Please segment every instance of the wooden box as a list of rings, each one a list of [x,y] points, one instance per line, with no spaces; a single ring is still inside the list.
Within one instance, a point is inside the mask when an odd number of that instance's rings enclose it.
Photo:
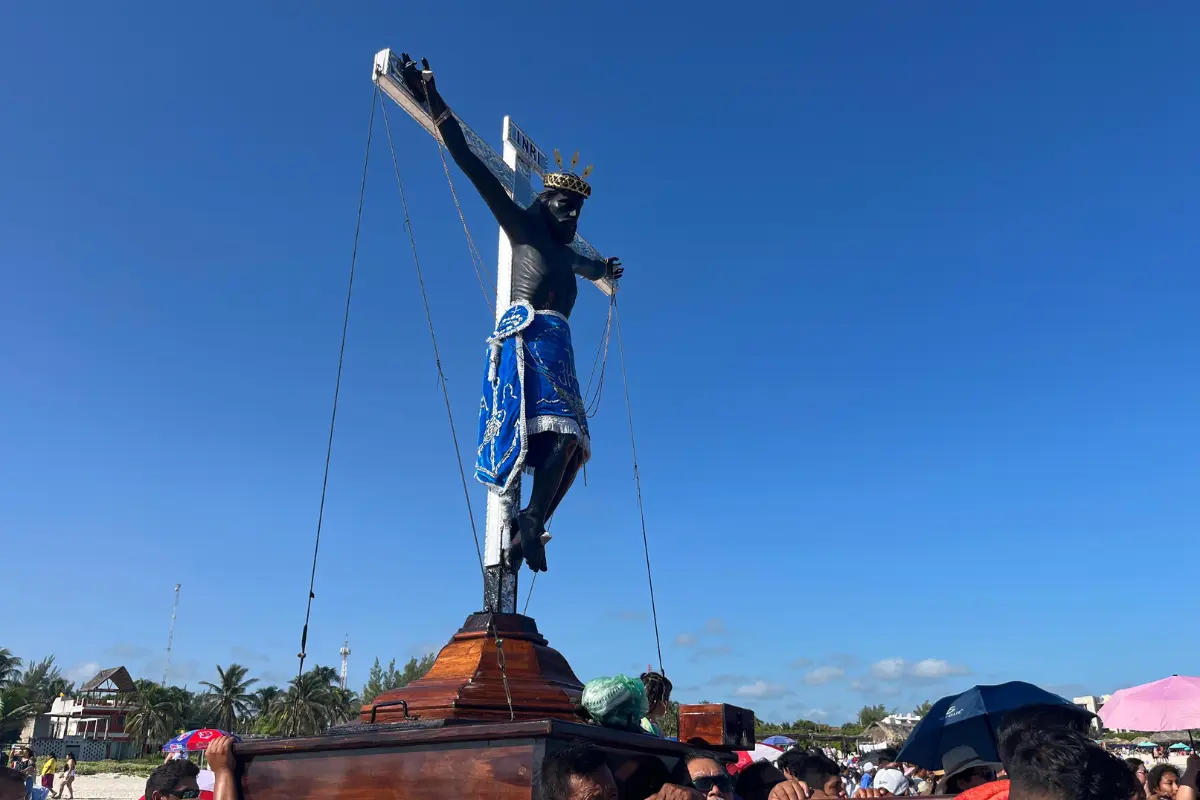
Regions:
[[[585,740],[604,749],[623,797],[644,798],[656,792],[663,782],[679,782],[679,775],[687,773],[682,758],[695,748],[644,734],[615,731],[592,725],[552,720],[455,724],[453,720],[436,720],[425,723],[359,724],[334,733],[314,737],[245,741],[234,746],[240,800],[444,800],[448,798],[494,798],[498,800],[540,800],[540,770],[545,757],[559,749]],[[728,755],[712,754],[727,761]]]
[[[741,750],[753,750],[755,743],[755,717],[751,710],[727,704],[697,704],[693,705],[681,705],[679,711],[679,741],[694,745]]]

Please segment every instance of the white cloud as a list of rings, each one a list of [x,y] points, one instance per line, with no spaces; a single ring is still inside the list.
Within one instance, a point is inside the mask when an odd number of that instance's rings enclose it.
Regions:
[[[804,714],[804,719],[824,719],[830,716],[830,713],[824,709],[816,708],[808,709]]]
[[[900,658],[889,658],[873,663],[870,668],[870,672],[873,677],[883,680],[900,680],[904,675],[906,665],[904,659]]]
[[[889,658],[873,663],[870,668],[870,676],[878,680],[892,682],[925,682],[938,681],[948,678],[973,674],[971,668],[965,665],[953,664],[943,659],[926,658],[914,663],[908,663],[902,658]]]
[[[694,646],[696,643],[696,638],[694,635],[687,633],[680,633],[675,639],[676,646],[685,648]]]
[[[921,660],[910,667],[909,674],[915,678],[929,680],[936,680],[950,677],[967,675],[971,674],[970,668],[963,665],[954,665],[942,659],[930,659]]]
[[[722,635],[726,633],[726,628],[724,622],[721,618],[714,618],[709,619],[705,625],[705,633],[716,636],[717,635]]]
[[[82,662],[72,667],[64,672],[64,677],[68,680],[74,682],[77,686],[95,677],[103,668],[101,665],[95,662]]]
[[[845,675],[845,670],[839,667],[829,666],[823,666],[809,671],[804,677],[805,684],[816,686],[822,685],[842,679]]]
[[[765,699],[781,697],[791,693],[784,685],[758,680],[752,683],[737,687],[733,692],[733,696],[746,698]]]
[[[799,669],[802,669],[810,666],[814,663],[811,658],[801,657],[792,662],[792,667]]]

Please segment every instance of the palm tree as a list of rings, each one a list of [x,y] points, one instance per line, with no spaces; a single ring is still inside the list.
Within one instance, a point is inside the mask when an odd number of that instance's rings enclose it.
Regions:
[[[311,671],[318,679],[331,686],[336,686],[340,685],[340,675],[334,668],[317,665],[313,665]]]
[[[8,648],[0,648],[0,686],[6,686],[11,684],[18,678],[23,662],[21,658],[14,656]]]
[[[37,712],[37,705],[28,702],[26,689],[19,685],[0,686],[0,741],[8,741],[15,738],[27,720]]]
[[[124,725],[125,731],[136,741],[140,741],[143,753],[151,743],[157,746],[164,744],[169,740],[182,721],[183,710],[180,705],[179,699],[167,690],[147,681],[139,681],[137,690],[130,702]]]
[[[328,727],[331,688],[324,674],[314,669],[292,679],[287,692],[276,702],[274,714],[276,722],[285,736],[315,735]]]
[[[13,682],[18,683],[25,688],[30,702],[39,708],[42,712],[49,711],[51,703],[61,694],[68,694],[74,691],[74,684],[62,677],[60,668],[55,665],[55,657],[51,655],[38,662],[30,664]]]
[[[258,682],[257,678],[247,678],[248,667],[235,663],[224,669],[218,665],[217,670],[219,679],[218,684],[202,680],[201,685],[209,689],[207,702],[214,716],[215,725],[224,730],[233,732],[238,726],[239,721],[247,716],[250,706],[251,696],[248,692],[249,687]]]
[[[361,702],[357,693],[352,690],[334,687],[329,690],[329,702],[327,716],[330,725],[338,725],[357,718],[361,710]]]
[[[251,712],[256,720],[260,720],[270,715],[273,710],[274,705],[283,694],[282,690],[273,685],[271,686],[261,687],[251,695],[249,702]]]

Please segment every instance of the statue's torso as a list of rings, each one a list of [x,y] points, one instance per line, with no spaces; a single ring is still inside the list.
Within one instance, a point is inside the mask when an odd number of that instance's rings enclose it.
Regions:
[[[577,255],[570,247],[557,244],[548,240],[540,242],[513,242],[512,249],[513,262],[511,299],[513,303],[523,301],[531,304],[535,310],[553,310],[569,317],[577,298],[578,288],[573,266]]]

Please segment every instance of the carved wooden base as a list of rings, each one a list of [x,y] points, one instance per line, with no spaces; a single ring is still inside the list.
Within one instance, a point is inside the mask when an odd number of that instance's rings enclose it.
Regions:
[[[643,734],[608,730],[597,726],[551,720],[457,724],[449,721],[403,724],[348,727],[339,733],[305,738],[248,740],[234,745],[240,800],[444,800],[448,798],[488,798],[496,800],[541,800],[540,775],[544,758],[563,747],[585,741],[603,748],[620,789],[620,796],[640,800],[657,792],[666,781],[680,782],[684,757],[696,748]],[[729,754],[714,754],[731,761]]]
[[[583,687],[563,656],[550,647],[538,631],[533,619],[520,614],[473,614],[440,652],[429,674],[404,688],[387,691],[362,708],[361,722],[395,722],[407,719],[494,720],[556,719],[574,721],[579,719],[576,711]]]

